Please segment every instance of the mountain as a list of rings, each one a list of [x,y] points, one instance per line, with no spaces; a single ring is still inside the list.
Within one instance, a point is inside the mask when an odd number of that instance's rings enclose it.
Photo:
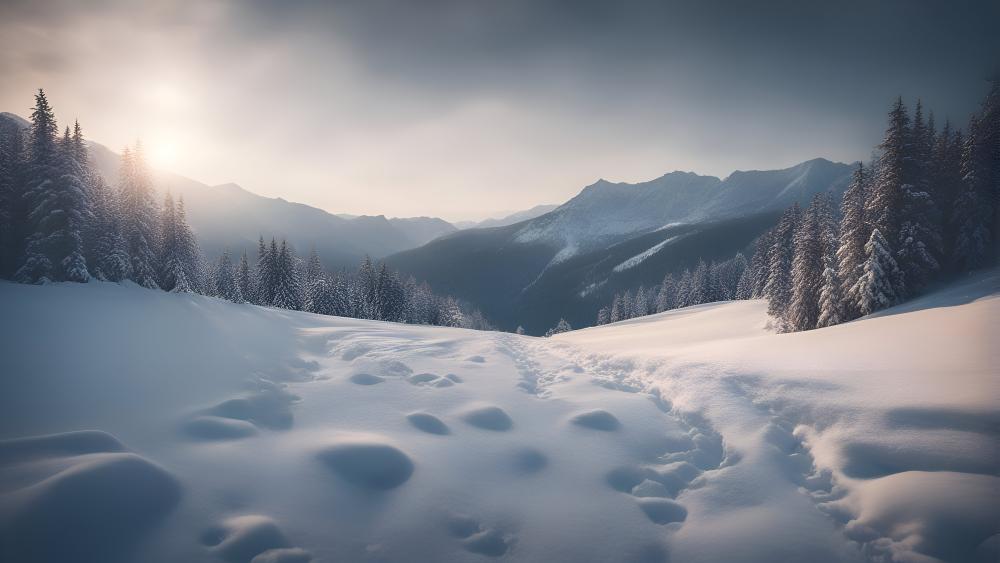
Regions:
[[[480,221],[464,221],[453,223],[458,229],[481,228],[488,228],[505,226],[531,219],[547,213],[560,206],[556,204],[541,204],[533,207],[529,209],[520,211],[498,218],[490,218]]]
[[[442,235],[457,231],[454,226],[438,218],[425,217],[388,219],[381,215],[344,218],[307,205],[257,195],[233,183],[211,186],[170,172],[154,171],[154,182],[161,195],[168,190],[175,196],[183,196],[189,221],[207,258],[212,261],[226,248],[237,254],[246,249],[251,258],[255,257],[258,236],[285,238],[302,254],[314,246],[328,268],[355,267],[365,254],[378,258],[422,245]],[[88,147],[94,166],[112,186],[117,182],[120,160],[119,155],[101,144],[90,141]],[[0,133],[11,128],[22,129],[28,126],[27,120],[10,113],[0,111]]]
[[[783,170],[735,172],[725,179],[684,172],[672,172],[654,180],[637,184],[617,183],[600,180],[554,210],[536,218],[503,227],[463,230],[386,258],[393,267],[427,281],[437,290],[473,302],[499,327],[510,330],[521,324],[530,334],[541,334],[563,317],[576,327],[593,324],[596,312],[616,291],[657,284],[666,273],[695,265],[699,258],[722,260],[740,251],[750,252],[752,242],[772,225],[782,210],[796,201],[803,205],[816,193],[829,192],[839,195],[848,184],[853,167],[817,158]]]

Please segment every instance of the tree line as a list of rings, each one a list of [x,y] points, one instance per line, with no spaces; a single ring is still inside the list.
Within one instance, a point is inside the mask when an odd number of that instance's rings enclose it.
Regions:
[[[938,132],[932,112],[925,118],[922,105],[918,100],[912,115],[899,97],[890,111],[886,133],[867,164],[860,162],[838,206],[830,193],[817,194],[804,211],[797,203],[785,210],[776,225],[756,240],[749,264],[742,254],[720,264],[700,262],[694,270],[686,270],[678,279],[668,273],[659,287],[616,294],[611,303],[598,310],[597,325],[711,301],[764,298],[780,332],[791,332],[831,326],[869,314],[922,294],[931,283],[996,263],[1000,230],[1000,81],[994,80],[979,112],[971,116],[966,130],[953,128],[949,121]]]
[[[672,273],[667,273],[659,285],[648,289],[642,286],[635,290],[628,290],[614,295],[610,303],[600,308],[597,315],[596,324],[601,325],[694,305],[718,301],[750,298],[750,291],[743,274],[748,268],[747,260],[741,252],[734,257],[720,262],[700,260],[694,269],[687,268],[677,276]]]
[[[420,284],[415,279],[401,280],[398,274],[365,258],[356,272],[326,272],[315,251],[304,262],[286,241],[259,239],[256,262],[252,267],[244,251],[236,264],[227,250],[209,268],[187,221],[183,198],[173,198],[169,191],[159,203],[141,143],[122,151],[118,186],[110,186],[91,164],[79,122],[60,135],[53,111],[43,90],[38,90],[28,129],[0,130],[0,278],[26,283],[109,281],[130,281],[143,287],[181,293],[197,293],[220,297],[236,302],[358,318],[485,329],[490,325],[479,311],[459,304],[454,298],[435,295],[426,283]]]

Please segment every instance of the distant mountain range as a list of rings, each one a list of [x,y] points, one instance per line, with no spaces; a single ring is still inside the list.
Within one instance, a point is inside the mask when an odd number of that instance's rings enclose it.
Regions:
[[[498,218],[490,218],[480,221],[462,221],[453,223],[458,229],[481,228],[488,228],[505,226],[517,223],[540,216],[557,208],[560,205],[554,204],[544,204],[535,206],[527,210],[517,212]]]
[[[473,302],[499,327],[510,330],[520,324],[531,334],[541,334],[563,316],[575,326],[592,325],[597,309],[608,301],[615,291],[658,283],[666,273],[694,265],[698,259],[725,259],[744,249],[773,223],[780,211],[795,202],[805,203],[818,192],[842,193],[849,181],[853,166],[816,158],[783,170],[735,172],[725,179],[677,171],[648,182],[629,184],[600,180],[554,210],[533,219],[499,228],[463,230],[386,258],[392,266],[429,282],[434,289]]]
[[[693,265],[699,259],[725,259],[742,250],[773,223],[778,213],[793,202],[806,203],[814,194],[827,191],[840,195],[849,182],[852,166],[816,158],[783,170],[735,172],[725,179],[686,172],[671,172],[651,181],[634,184],[597,181],[560,206],[543,205],[504,217],[458,226],[433,217],[397,218],[337,215],[299,203],[256,195],[233,183],[211,186],[169,172],[155,171],[156,188],[184,197],[188,218],[208,259],[214,259],[225,249],[255,255],[258,236],[287,239],[301,254],[315,248],[329,269],[354,266],[366,255],[384,259],[400,271],[429,282],[435,291],[464,299],[481,309],[500,329],[513,329],[520,324],[531,334],[541,334],[563,316],[575,326],[592,325],[596,311],[617,291],[658,283],[666,273]],[[93,141],[88,145],[95,167],[112,184],[117,182],[120,155]],[[0,126],[26,127],[27,121],[10,113],[0,113]]]
[[[344,218],[307,205],[257,195],[233,183],[211,186],[170,172],[154,171],[154,183],[161,196],[167,190],[184,197],[188,219],[206,256],[213,261],[225,248],[237,254],[245,250],[254,260],[258,237],[286,239],[303,255],[314,246],[328,268],[356,267],[365,254],[377,258],[422,245],[437,237],[458,230],[443,219],[426,217],[406,218],[387,218],[381,215]],[[117,183],[121,156],[102,145],[91,141],[88,147],[94,165],[111,185]],[[11,113],[0,112],[0,125],[24,128],[29,122]]]

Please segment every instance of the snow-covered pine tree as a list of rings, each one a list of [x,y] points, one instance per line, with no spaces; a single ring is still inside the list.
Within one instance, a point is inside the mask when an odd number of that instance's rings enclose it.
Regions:
[[[121,207],[118,191],[110,188],[100,175],[95,175],[91,189],[92,215],[91,233],[90,237],[93,241],[92,258],[87,262],[92,265],[92,273],[97,279],[114,282],[121,282],[130,276],[130,263],[127,244],[121,230]]]
[[[644,286],[640,286],[636,291],[632,304],[630,315],[631,318],[635,318],[645,316],[649,313],[649,301],[647,292]]]
[[[464,323],[464,316],[457,302],[454,298],[448,297],[437,298],[438,304],[437,323],[440,326],[455,327],[461,327]]]
[[[914,116],[909,145],[912,154],[910,172],[912,176],[902,187],[901,207],[899,211],[900,227],[898,243],[897,261],[904,276],[907,292],[916,293],[923,289],[940,269],[938,258],[942,253],[941,220],[939,210],[933,199],[930,188],[931,170],[931,132],[923,121],[922,106],[918,100]]]
[[[303,293],[300,276],[295,255],[288,246],[287,241],[283,240],[280,249],[276,251],[274,263],[274,289],[273,306],[291,310],[302,310]]]
[[[609,323],[615,323],[625,319],[624,307],[622,305],[622,297],[618,292],[613,297],[609,314]]]
[[[26,200],[22,191],[24,186],[23,177],[26,165],[25,136],[17,125],[5,121],[0,123],[0,277],[10,279],[21,264],[27,219]]]
[[[841,323],[844,319],[843,313],[844,299],[842,293],[842,283],[837,272],[836,259],[834,255],[826,255],[824,259],[823,282],[820,294],[819,309],[819,316],[816,324],[817,328],[832,326]]]
[[[741,275],[734,293],[734,299],[739,300],[748,300],[753,298],[753,271],[748,266]]]
[[[365,256],[359,268],[356,280],[356,291],[357,295],[356,300],[360,318],[369,319],[378,319],[380,315],[380,305],[378,299],[377,282],[378,274],[369,256]],[[461,326],[459,325],[446,325],[449,326]]]
[[[25,196],[28,207],[28,223],[30,227],[23,264],[15,276],[20,282],[41,283],[50,280],[86,281],[89,277],[83,252],[82,233],[86,202],[86,196],[72,152],[72,141],[68,128],[61,142],[58,138],[55,117],[43,91],[39,89],[31,118],[29,154],[25,175],[27,186]]]
[[[937,135],[932,153],[932,164],[930,169],[932,196],[941,216],[941,229],[943,254],[937,258],[942,266],[948,266],[948,255],[954,246],[955,236],[953,219],[955,202],[963,185],[961,178],[962,135],[960,131],[953,131],[950,122],[946,121],[943,130]]]
[[[278,256],[278,251],[276,240],[272,238],[270,246],[266,245],[262,236],[258,240],[258,258],[256,267],[255,294],[257,305],[272,306],[274,302],[276,289],[276,276]]]
[[[152,184],[141,144],[137,143],[133,151],[126,147],[123,151],[120,178],[120,211],[122,234],[125,240],[130,263],[129,268],[129,279],[144,287],[155,289],[159,287],[156,280],[157,276],[158,220],[158,211],[153,192]]]
[[[837,258],[842,287],[839,293],[843,295],[844,301],[842,320],[850,320],[861,315],[855,305],[859,302],[859,297],[853,293],[858,281],[863,274],[863,268],[866,258],[865,245],[870,237],[871,228],[865,216],[866,184],[867,186],[866,173],[863,163],[859,163],[849,186],[843,195],[839,243]]]
[[[863,274],[857,283],[858,287],[851,294],[858,296],[857,308],[861,315],[867,315],[895,304],[898,300],[898,295],[894,292],[897,285],[894,281],[898,276],[898,267],[892,252],[880,231],[876,228],[872,233],[865,247],[866,253],[866,260],[863,267]]]
[[[693,304],[691,298],[693,277],[690,269],[685,269],[677,281],[675,308],[682,308]]]
[[[667,273],[662,281],[658,292],[656,306],[656,312],[662,312],[676,308],[677,295],[676,297],[677,285],[672,273]]]
[[[692,273],[690,288],[688,295],[688,304],[693,305],[702,304],[708,302],[710,298],[711,289],[710,284],[710,273],[708,264],[703,259],[699,259],[698,265]]]
[[[228,250],[224,250],[215,268],[214,275],[213,293],[217,296],[235,303],[243,302],[239,287],[237,283],[234,267]]]
[[[397,274],[388,270],[384,262],[379,267],[376,282],[377,301],[379,305],[379,318],[386,321],[401,322],[405,321],[405,295],[403,291],[402,284]]]
[[[608,324],[610,317],[610,308],[607,306],[602,306],[598,311],[595,324],[598,326]]]
[[[742,299],[737,296],[740,282],[749,267],[749,263],[746,257],[742,252],[738,252],[734,257],[726,262],[726,266],[723,271],[722,279],[727,291],[727,299]],[[745,299],[750,297],[742,297]]]
[[[880,154],[877,174],[873,179],[864,215],[874,229],[878,229],[888,243],[887,248],[896,254],[901,236],[903,202],[906,192],[917,190],[914,183],[919,175],[914,152],[910,119],[901,98],[898,98],[889,114],[889,122],[883,142],[879,146]],[[895,280],[894,296],[904,296],[907,292],[904,276],[901,269]]]
[[[772,228],[761,235],[754,243],[754,252],[749,267],[749,272],[750,298],[755,299],[763,298],[766,284],[769,272],[770,254],[773,245],[774,229]]]
[[[792,281],[791,302],[779,324],[780,330],[791,331],[809,330],[816,328],[820,310],[820,296],[823,285],[824,257],[824,242],[821,230],[821,196],[817,195],[806,210],[795,231],[792,267]]]
[[[159,284],[163,290],[178,293],[191,293],[200,291],[203,279],[201,256],[194,235],[187,223],[182,197],[175,203],[169,190],[165,197],[161,218],[159,267],[160,265]]]
[[[332,310],[328,294],[331,289],[324,272],[321,261],[314,247],[310,252],[307,262],[304,280],[305,294],[303,305],[303,311],[322,314],[333,314],[325,311]]]
[[[235,282],[241,302],[256,303],[254,278],[250,268],[246,251],[244,250],[241,255],[240,261],[236,269],[235,276]]]
[[[792,264],[794,253],[794,238],[801,214],[798,204],[796,202],[784,212],[775,228],[769,252],[768,278],[765,284],[764,293],[769,302],[768,311],[769,315],[780,321],[786,319],[786,313],[792,299]]]
[[[966,136],[961,159],[961,171],[962,187],[954,207],[955,243],[952,259],[955,269],[962,272],[985,266],[990,258],[991,236],[991,223],[993,218],[991,186],[989,185],[990,167],[990,156],[987,145],[982,139],[984,132],[977,115],[970,119],[969,129]]]
[[[545,333],[545,337],[550,337],[556,334],[558,334],[571,331],[572,329],[571,325],[564,319],[560,318],[556,325]]]
[[[621,311],[621,320],[625,320],[633,318],[634,310],[634,297],[631,290],[627,290],[622,294]]]

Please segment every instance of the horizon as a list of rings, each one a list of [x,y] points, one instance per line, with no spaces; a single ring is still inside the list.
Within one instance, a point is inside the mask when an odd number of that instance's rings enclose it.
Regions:
[[[336,216],[349,216],[347,218],[384,216],[388,219],[415,219],[422,218],[443,220],[457,227],[459,223],[477,223],[494,219],[502,219],[508,216],[542,206],[552,205],[559,206],[565,203],[577,195],[584,189],[601,182],[616,184],[636,184],[649,182],[674,173],[694,174],[703,177],[713,177],[724,181],[734,173],[789,169],[814,160],[825,160],[836,164],[851,165],[857,162],[845,162],[831,159],[824,156],[815,156],[801,161],[771,169],[757,168],[735,169],[724,175],[707,174],[693,170],[670,170],[649,178],[632,181],[616,180],[600,177],[579,187],[577,191],[564,200],[557,202],[531,204],[524,208],[500,210],[486,215],[455,218],[427,214],[402,216],[377,212],[367,213],[350,213],[321,207],[302,201],[287,198],[281,195],[267,195],[259,193],[237,182],[229,181],[213,184],[205,182],[198,178],[185,176],[177,171],[156,166],[152,168],[161,173],[176,174],[214,188],[232,185],[261,197],[280,199],[293,203],[307,205]],[[87,138],[86,141],[98,144],[118,156],[121,152],[95,139]],[[7,113],[15,116],[28,123],[28,118],[1,108],[0,113]],[[87,128],[81,123],[85,133]],[[60,127],[65,127],[62,121]],[[59,111],[56,111],[57,120]],[[45,95],[49,97],[47,90]]]
[[[0,108],[21,115],[38,85],[47,86],[58,114],[79,117],[86,136],[114,149],[141,137],[155,166],[213,185],[234,182],[257,194],[300,202],[335,213],[396,216],[434,216],[456,221],[495,217],[545,202],[564,201],[598,177],[633,183],[656,177],[667,170],[689,170],[720,177],[735,170],[780,168],[816,157],[843,162],[864,161],[883,130],[884,116],[896,96],[923,100],[926,109],[960,124],[978,107],[1000,43],[989,22],[1000,19],[1000,7],[987,1],[945,5],[891,1],[872,6],[860,1],[822,7],[784,2],[749,7],[723,1],[688,4],[634,1],[616,6],[515,2],[500,5],[443,1],[417,7],[404,2],[296,2],[273,6],[224,0],[177,8],[169,3],[134,5],[113,0],[86,8],[70,3],[9,2],[0,7],[0,70],[8,85],[0,94]]]

